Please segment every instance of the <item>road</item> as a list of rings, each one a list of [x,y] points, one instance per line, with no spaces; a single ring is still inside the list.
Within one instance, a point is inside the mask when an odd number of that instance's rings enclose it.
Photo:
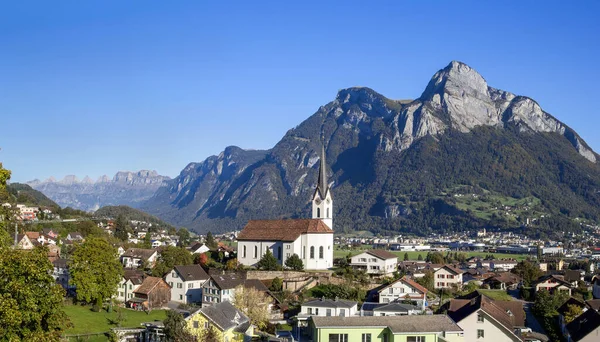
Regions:
[[[526,314],[526,326],[530,328],[535,332],[537,332],[546,335],[545,331],[534,315],[532,311],[533,302],[523,302],[524,309]]]

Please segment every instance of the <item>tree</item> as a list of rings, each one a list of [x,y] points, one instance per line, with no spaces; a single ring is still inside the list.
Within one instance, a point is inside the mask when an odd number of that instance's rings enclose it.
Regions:
[[[190,242],[190,232],[185,228],[180,228],[177,232],[177,234],[179,238],[179,245],[182,246],[187,246]]]
[[[528,287],[544,273],[534,264],[526,260],[523,260],[516,265],[511,271],[511,272],[516,274],[520,276],[523,280],[525,287]]]
[[[53,267],[47,257],[47,249],[38,247],[31,251],[24,251],[5,248],[0,248],[0,296],[0,341],[59,341],[62,333],[70,324],[67,316],[64,312],[62,303],[64,292],[61,286],[57,285],[51,275]]]
[[[249,317],[250,321],[262,331],[266,327],[269,320],[269,309],[270,299],[266,294],[252,287],[246,288],[242,286],[238,286],[235,291],[232,303],[233,305]]]
[[[104,300],[113,296],[116,291],[123,274],[122,266],[118,259],[118,255],[117,250],[104,239],[100,238],[89,238],[73,252],[70,264],[71,282],[77,289],[76,293],[78,300],[90,303],[94,302],[97,307],[100,308]]]
[[[228,270],[235,270],[238,268],[239,264],[237,258],[233,258],[233,259],[228,260],[225,266],[225,269]]]
[[[576,318],[583,313],[583,309],[579,306],[574,304],[570,304],[568,305],[567,306],[567,310],[565,313],[565,320],[566,324],[567,324],[571,322]]]
[[[200,254],[196,254],[194,259],[194,263],[197,264],[201,265],[204,268],[206,268],[209,263],[210,259],[208,255],[206,253],[202,253]]]
[[[129,224],[126,218],[123,214],[119,214],[115,222],[115,231],[114,236],[120,240],[125,242],[128,238]]]
[[[305,268],[302,261],[298,255],[294,253],[294,254],[289,257],[285,262],[285,266],[295,271],[301,271]]]
[[[536,292],[536,297],[532,308],[535,314],[540,317],[547,318],[553,318],[558,315],[557,308],[561,306],[569,297],[567,293],[556,291],[552,294],[546,290],[540,290]]]
[[[164,331],[167,341],[180,342],[178,341],[186,342],[190,342],[195,341],[194,336],[189,333],[186,328],[187,324],[184,318],[180,313],[174,311],[168,310],[166,319],[163,321],[164,327]]]
[[[177,247],[169,246],[163,250],[155,266],[152,271],[153,276],[160,277],[169,272],[174,266],[179,265],[189,265],[193,264],[192,254],[183,247]]]
[[[407,261],[409,260],[409,256],[407,252],[405,252],[403,257],[403,261]]]
[[[433,291],[434,289],[434,275],[432,271],[426,271],[423,277],[416,279],[416,282],[428,289],[428,290]]]
[[[206,238],[206,246],[212,249],[216,249],[218,247],[218,243],[217,242],[214,238],[212,233],[210,232],[208,232]]]
[[[419,261],[423,261],[423,257],[422,254],[419,254],[417,260]]]
[[[275,277],[272,281],[271,285],[269,289],[272,291],[277,292],[282,291],[283,285],[283,281],[281,278],[277,277]]]
[[[273,271],[278,269],[279,267],[277,259],[274,256],[271,252],[270,249],[267,249],[265,254],[262,257],[257,264],[257,268],[261,269],[262,270]]]

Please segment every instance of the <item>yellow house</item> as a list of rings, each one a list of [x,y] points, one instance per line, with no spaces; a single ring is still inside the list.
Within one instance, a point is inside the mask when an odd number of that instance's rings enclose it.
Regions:
[[[253,334],[253,328],[248,317],[229,302],[223,302],[204,307],[190,314],[186,319],[188,331],[200,340],[212,328],[218,340],[223,342],[244,341],[249,340]]]

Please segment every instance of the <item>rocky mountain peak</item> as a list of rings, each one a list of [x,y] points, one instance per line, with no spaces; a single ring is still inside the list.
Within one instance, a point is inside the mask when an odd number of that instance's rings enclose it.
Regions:
[[[459,95],[463,97],[467,96],[486,99],[490,97],[488,89],[488,85],[484,78],[476,71],[466,64],[458,61],[453,61],[447,66],[438,72],[433,76],[421,97],[422,100],[427,100],[432,98],[435,93],[442,96],[446,93],[452,96],[457,96]]]

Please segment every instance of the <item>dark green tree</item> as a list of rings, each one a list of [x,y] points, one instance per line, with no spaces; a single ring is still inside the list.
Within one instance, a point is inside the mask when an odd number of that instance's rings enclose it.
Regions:
[[[274,256],[271,252],[270,249],[267,249],[265,254],[262,257],[257,264],[257,267],[262,270],[266,270],[271,271],[277,270],[279,267],[277,259]]]
[[[409,256],[407,252],[405,252],[403,257],[403,261],[407,261],[409,260]]]
[[[516,265],[511,271],[511,272],[516,274],[520,276],[523,280],[524,286],[529,288],[533,282],[543,275],[543,272],[534,264],[526,260],[523,260]]]
[[[190,242],[190,232],[185,228],[180,228],[177,232],[177,234],[179,238],[179,245],[182,246],[187,246]]]
[[[206,238],[206,246],[212,249],[216,249],[218,246],[218,244],[213,235],[211,232],[208,232]]]
[[[272,282],[269,288],[272,291],[277,292],[282,291],[283,287],[283,281],[281,278],[277,277],[275,277],[272,281]]]
[[[120,240],[122,241],[126,241],[128,239],[129,223],[124,214],[119,214],[115,222],[115,229],[114,236]]]
[[[169,310],[166,318],[163,322],[164,326],[164,331],[167,341],[172,342],[191,342],[195,341],[194,336],[190,334],[187,330],[187,323],[181,313]]]
[[[419,254],[417,260],[419,261],[423,261],[423,257],[422,254]]]
[[[289,257],[285,262],[285,266],[295,271],[301,271],[305,268],[302,261],[298,255],[294,253],[294,254]]]
[[[191,253],[182,247],[177,247],[169,246],[162,251],[160,256],[155,266],[152,271],[153,276],[159,277],[163,277],[167,273],[175,266],[180,265],[192,265],[194,260]]]
[[[70,265],[71,283],[77,287],[77,299],[89,303],[93,302],[99,310],[104,300],[112,297],[116,291],[123,274],[123,269],[121,264],[118,259],[117,250],[104,239],[100,238],[89,238],[73,251]]]
[[[56,283],[51,275],[53,267],[47,257],[47,250],[37,246],[34,250],[30,251],[15,250],[7,248],[0,248],[0,301],[0,341],[59,341],[63,331],[70,326],[69,320],[63,309],[63,300],[64,290]]]

